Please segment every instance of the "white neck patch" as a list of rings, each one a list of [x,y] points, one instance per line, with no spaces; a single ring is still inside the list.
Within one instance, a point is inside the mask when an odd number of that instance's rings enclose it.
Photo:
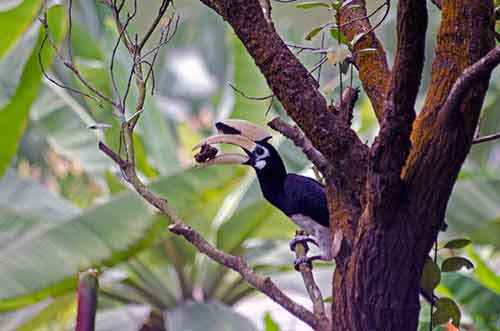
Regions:
[[[256,164],[254,166],[260,170],[264,168],[266,165],[266,161],[264,160],[260,160],[254,163]]]

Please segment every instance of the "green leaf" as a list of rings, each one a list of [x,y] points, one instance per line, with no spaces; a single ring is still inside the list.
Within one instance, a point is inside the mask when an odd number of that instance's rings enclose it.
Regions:
[[[296,225],[292,222],[279,210],[264,200],[260,200],[238,210],[232,217],[221,226],[217,234],[217,246],[221,249],[228,252],[235,252],[239,250],[244,242],[250,238],[269,239],[289,239],[293,234],[296,229]]]
[[[0,281],[3,285],[0,289],[0,310],[14,309],[40,300],[48,296],[56,296],[74,289],[76,285],[76,272],[94,266],[112,266],[147,248],[165,231],[166,223],[165,218],[154,218],[152,209],[133,191],[118,196],[107,203],[91,209],[56,226],[48,228],[0,247]],[[186,217],[191,225],[202,232],[211,227],[206,215],[215,214],[225,194],[234,188],[244,173],[241,168],[215,168],[195,169],[162,179],[150,185],[152,190],[169,199],[170,203],[182,217]],[[0,217],[0,229],[9,225],[13,219],[8,217]],[[25,226],[29,230],[33,222],[28,219]],[[37,219],[38,223],[47,220]]]
[[[176,140],[172,131],[167,125],[166,120],[154,103],[150,97],[147,97],[145,104],[145,110],[141,115],[141,117],[138,122],[138,126],[145,150],[151,161],[151,165],[157,169],[162,175],[171,174],[181,169],[177,157]]]
[[[339,1],[332,1],[332,8],[334,8],[337,12],[343,5],[343,1],[341,0],[337,0]]]
[[[280,327],[279,326],[272,318],[271,314],[268,312],[267,311],[264,317],[265,331],[280,331]]]
[[[229,34],[229,41],[232,48],[234,72],[234,86],[248,95],[255,96],[264,96],[272,94],[263,76],[257,67],[254,60],[250,56],[241,41],[231,31]],[[229,117],[234,118],[244,119],[258,125],[264,125],[267,121],[265,113],[270,101],[271,100],[261,101],[250,100],[242,96],[238,92],[233,92],[235,99],[234,107],[233,111]]]
[[[96,323],[96,331],[135,331],[139,330],[143,327],[149,316],[151,311],[151,307],[147,305],[125,305],[118,308],[110,309],[102,309],[97,312]]]
[[[471,244],[471,240],[465,238],[461,238],[459,239],[455,239],[448,242],[444,245],[444,248],[453,249],[460,249],[465,247]]]
[[[89,211],[60,225],[24,238],[11,243],[0,250],[0,279],[4,285],[0,291],[0,310],[6,310],[13,309],[36,302],[48,296],[56,296],[76,288],[76,278],[74,274],[78,271],[97,264],[111,266],[123,260],[152,243],[159,233],[165,229],[165,221],[151,224],[146,206],[135,197],[127,196],[126,198],[118,199]],[[106,217],[119,210],[124,213],[118,217]],[[2,217],[0,221],[1,228],[10,220]],[[45,220],[36,220],[41,223]]]
[[[72,44],[72,50],[74,55],[80,57],[88,59],[103,60],[102,50],[100,49],[100,45],[97,40],[93,39],[87,27],[77,24],[73,23],[72,30],[72,36],[71,40]]]
[[[63,222],[69,218],[79,215],[81,211],[74,205],[68,201],[60,198],[43,186],[38,183],[28,179],[22,179],[12,170],[8,170],[4,176],[0,180],[0,209],[8,209],[15,213],[23,216],[23,218],[37,218],[42,215],[51,221],[48,223],[37,224],[37,226],[45,227]],[[0,244],[1,247],[6,242],[2,241]],[[1,234],[5,239],[6,232]],[[16,222],[11,225],[16,225]]]
[[[485,178],[474,179],[467,177],[457,181],[452,194],[446,216],[447,221],[450,225],[448,232],[452,235],[463,235],[464,233],[476,244],[492,244],[500,247],[496,234],[500,234],[500,226],[495,226],[500,223],[500,208],[498,203],[500,196],[500,180],[497,179]]]
[[[468,315],[478,322],[480,321],[489,327],[489,330],[497,330],[498,322],[500,318],[500,295],[487,288],[472,278],[458,273],[448,273],[443,275],[442,284],[439,286],[445,289],[449,296],[451,296],[464,308]]]
[[[69,293],[52,300],[50,304],[44,308],[28,321],[27,321],[17,328],[16,331],[32,331],[34,330],[39,331],[60,330],[61,327],[68,326],[74,323],[76,308],[76,293]]]
[[[333,302],[333,299],[331,295],[330,297],[328,297],[323,300],[325,303],[329,303]]]
[[[331,28],[330,31],[330,35],[332,38],[333,39],[342,44],[349,45],[351,45],[350,44],[346,36],[337,28]]]
[[[445,297],[442,297],[437,300],[436,305],[436,309],[432,315],[433,326],[444,324],[451,320],[452,320],[452,324],[458,328],[460,326],[461,314],[460,309],[453,299]]]
[[[500,250],[500,241],[496,240],[500,237],[500,218],[491,221],[487,220],[482,220],[481,223],[483,223],[481,226],[469,233],[469,236],[474,243],[480,245],[492,245],[496,250]]]
[[[324,27],[317,27],[312,30],[305,36],[305,40],[311,41],[319,32],[323,30]]]
[[[174,134],[168,125],[166,118],[160,111],[153,100],[152,95],[147,95],[144,105],[144,109],[137,124],[137,134],[141,139],[145,151],[148,157],[148,162],[162,175],[172,174],[180,170],[179,162],[177,158],[176,141]],[[128,79],[129,69],[133,64],[127,62],[120,57],[118,57],[115,67],[115,72],[117,80],[126,82]],[[138,90],[133,82],[127,100],[127,108],[134,110],[137,104]],[[110,86],[108,75],[108,71],[103,69],[99,74],[102,78],[107,80],[107,86]],[[123,95],[124,86],[121,90]],[[151,93],[146,90],[146,94]]]
[[[42,0],[26,0],[17,6],[7,11],[0,12],[0,30],[2,33],[0,36],[0,59],[6,53],[24,32],[28,30],[29,27],[33,22],[42,5]]]
[[[26,32],[15,45],[11,51],[7,55],[0,59],[0,109],[4,107],[15,94],[16,90],[21,78],[25,66],[34,48],[38,38],[39,30],[38,26],[34,26]]]
[[[296,5],[296,8],[302,9],[321,8],[321,7],[326,8],[330,8],[330,5],[326,3],[322,2],[312,1],[308,2],[304,2]]]
[[[91,130],[87,127],[95,122],[84,107],[66,91],[49,82],[44,82],[44,85],[40,93],[38,98],[33,105],[29,116],[37,128],[43,132],[48,143],[59,155],[79,165],[86,171],[92,173],[98,173],[103,172],[111,167],[112,163],[106,156],[97,149],[97,143],[104,138],[101,130]]]
[[[425,261],[423,269],[422,276],[420,283],[420,285],[427,293],[432,294],[437,286],[440,282],[441,278],[441,272],[439,268],[433,260],[428,256]]]
[[[477,253],[472,246],[468,246],[466,250],[467,253],[474,263],[475,267],[473,273],[479,282],[488,288],[494,291],[500,295],[500,277],[495,271],[491,269],[488,265]]]
[[[4,108],[0,110],[0,132],[2,132],[0,155],[0,177],[4,172],[16,152],[19,140],[23,133],[28,119],[30,107],[37,95],[41,83],[42,73],[38,61],[38,51],[43,39],[44,31],[39,36],[37,44],[27,62],[15,94]],[[65,34],[66,26],[65,14],[63,6],[52,6],[48,11],[48,23],[51,28],[51,32],[56,42],[60,42]],[[41,55],[43,65],[47,68],[53,59],[54,50],[47,44]],[[29,1],[24,2],[29,4]]]
[[[166,320],[165,327],[168,330],[212,331],[230,330],[249,331],[256,331],[255,326],[245,317],[235,312],[229,308],[219,303],[214,302],[208,303],[201,303],[191,302],[167,311],[165,319]]]
[[[471,261],[463,257],[452,257],[444,260],[442,264],[441,268],[443,272],[452,272],[460,270],[463,266],[467,269],[471,269],[475,267],[474,266]]]

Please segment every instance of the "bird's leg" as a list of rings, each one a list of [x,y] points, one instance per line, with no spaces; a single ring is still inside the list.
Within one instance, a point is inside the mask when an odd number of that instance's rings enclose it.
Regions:
[[[300,243],[301,245],[302,243],[305,248],[306,254],[309,249],[307,244],[308,242],[318,246],[318,244],[315,239],[307,235],[301,234],[297,234],[291,241],[290,239],[289,246],[290,249],[293,253],[295,250],[295,246]]]
[[[295,259],[294,264],[294,268],[298,271],[301,264],[307,264],[312,270],[312,261],[319,260],[325,261],[329,261],[329,259],[328,258],[323,256],[324,255],[314,255],[314,256],[307,257],[309,256],[305,256]]]

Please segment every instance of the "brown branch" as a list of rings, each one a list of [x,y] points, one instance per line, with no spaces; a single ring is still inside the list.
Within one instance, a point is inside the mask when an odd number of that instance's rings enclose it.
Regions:
[[[140,52],[144,47],[146,43],[152,34],[156,29],[161,20],[166,12],[171,2],[171,0],[163,0],[158,11],[157,15],[148,29],[146,33],[141,41],[138,45],[138,52]]]
[[[460,111],[460,107],[466,94],[470,91],[471,87],[480,80],[488,80],[492,71],[497,67],[500,62],[500,47],[496,47],[490,51],[483,57],[475,63],[466,69],[464,71],[461,76],[457,79],[450,92],[442,108],[441,112],[447,115],[453,111]]]
[[[225,253],[210,244],[198,233],[184,224],[182,220],[168,202],[150,191],[137,175],[135,167],[135,155],[133,131],[139,117],[137,113],[142,111],[146,94],[146,81],[143,77],[141,63],[145,60],[141,59],[139,42],[135,41],[129,49],[129,54],[133,61],[133,66],[130,77],[135,76],[136,83],[139,93],[135,108],[135,116],[129,121],[122,122],[122,134],[125,147],[125,159],[103,143],[99,142],[99,149],[111,158],[121,169],[124,179],[149,203],[155,207],[174,223],[168,228],[174,233],[183,236],[201,252],[217,262],[236,271],[251,285],[266,295],[316,330],[327,330],[328,318],[319,318],[302,306],[294,302],[287,296],[267,277],[262,277],[254,272],[243,258]],[[157,27],[158,22],[154,21],[152,26]],[[119,12],[119,5],[113,9]],[[166,11],[160,9],[160,16]],[[143,40],[145,43],[151,31]],[[129,86],[132,80],[129,79]],[[118,22],[118,26],[123,25]]]
[[[279,132],[292,141],[298,148],[302,149],[303,152],[318,170],[324,175],[325,175],[331,172],[328,162],[319,151],[314,148],[312,144],[309,140],[300,130],[297,126],[293,126],[287,123],[280,118],[276,117],[268,123],[268,126],[275,130]]]
[[[398,40],[394,66],[391,76],[391,81],[387,91],[386,100],[380,134],[376,139],[371,150],[371,165],[369,177],[369,204],[375,218],[388,219],[382,211],[392,212],[393,208],[384,204],[391,204],[398,205],[401,196],[402,182],[400,178],[401,171],[409,154],[411,145],[410,136],[415,115],[414,107],[423,69],[425,49],[425,40],[427,25],[427,15],[426,0],[403,0],[398,2],[397,34]]]
[[[244,258],[228,254],[221,251],[206,241],[201,235],[191,228],[183,223],[173,208],[169,206],[168,202],[150,191],[148,189],[137,176],[135,169],[131,163],[124,160],[101,141],[98,148],[119,165],[126,181],[131,184],[138,193],[147,201],[161,212],[174,223],[169,227],[171,232],[182,236],[197,248],[198,251],[206,255],[213,260],[239,273],[247,282],[297,317],[316,330],[328,330],[328,320],[326,317],[320,318],[302,306],[294,302],[277,287],[269,277],[263,277],[254,272],[248,265]],[[133,149],[129,145],[128,153],[133,153]],[[126,128],[124,132],[130,132],[130,129]],[[125,141],[130,143],[130,139]]]
[[[390,79],[390,73],[387,62],[385,51],[381,43],[377,38],[367,17],[366,5],[364,0],[353,0],[349,5],[342,8],[337,15],[337,20],[344,35],[350,40],[362,33],[367,34],[354,45],[354,50],[357,54],[361,49],[372,48],[377,50],[374,52],[361,52],[355,58],[355,64],[359,71],[360,79],[373,107],[377,117],[381,122],[384,104],[386,88]],[[350,24],[345,24],[349,22],[353,22]]]
[[[200,0],[214,9],[230,24],[239,38],[245,46],[265,78],[273,93],[279,100],[288,114],[301,129],[314,146],[332,166],[330,170],[336,170],[323,175],[330,178],[329,185],[332,189],[330,193],[346,211],[346,215],[360,213],[361,207],[360,198],[366,170],[366,147],[361,141],[355,132],[346,125],[337,122],[335,115],[328,111],[326,100],[318,89],[316,80],[291,51],[275,30],[274,25],[269,23],[264,15],[260,2],[256,0]]]
[[[311,300],[313,304],[313,311],[317,318],[327,320],[325,312],[323,297],[319,288],[315,281],[314,276],[312,272],[312,265],[305,263],[301,263],[298,267],[303,279],[305,287]],[[297,259],[306,257],[308,249],[307,244],[297,243],[294,247]],[[296,235],[304,235],[303,231],[297,231]]]
[[[477,139],[474,139],[472,143],[474,144],[478,144],[480,143],[492,141],[498,139],[500,139],[500,133],[496,133],[494,134],[488,135],[476,138]]]
[[[359,94],[360,90],[356,88],[348,87],[343,90],[342,99],[336,102],[333,108],[339,120],[340,121],[348,126],[352,126],[353,113],[355,104],[358,99]]]
[[[48,40],[55,52],[57,56],[64,66],[68,68],[78,79],[82,84],[94,94],[101,99],[107,102],[113,106],[118,108],[118,105],[111,99],[102,93],[85,79],[81,74],[74,64],[71,59],[66,59],[64,58],[51,33],[50,30],[47,19],[47,13],[45,12],[42,17],[38,18],[40,22],[44,28],[47,38],[43,41]],[[86,96],[89,94],[70,88],[66,89],[84,96]],[[44,75],[51,81],[54,82],[53,80],[48,77],[48,75]],[[63,87],[57,84],[56,85]]]
[[[262,101],[270,99],[274,97],[274,95],[273,94],[265,96],[259,97],[249,96],[245,93],[234,86],[233,84],[229,83],[229,85],[233,90],[244,98],[250,100],[258,101]]]
[[[407,188],[407,197],[413,201],[415,206],[426,206],[425,211],[418,216],[422,223],[415,227],[426,233],[422,238],[429,249],[444,217],[444,213],[432,214],[432,211],[444,211],[457,176],[471,146],[476,129],[488,83],[489,74],[478,78],[463,96],[457,106],[451,106],[458,100],[451,96],[451,91],[467,67],[483,58],[494,46],[494,30],[493,3],[489,1],[473,0],[442,0],[442,19],[437,38],[436,53],[432,66],[432,77],[423,108],[414,124],[412,135],[412,149],[402,174]],[[445,103],[449,103],[446,107],[448,115],[443,112]],[[453,95],[461,90],[457,87]]]
[[[174,224],[169,227],[171,232],[182,236],[197,248],[197,250],[211,258],[213,260],[239,273],[247,282],[260,291],[294,315],[316,330],[327,330],[328,322],[326,318],[322,319],[318,318],[312,313],[302,306],[294,302],[279,289],[269,277],[263,277],[255,273],[248,265],[243,257],[230,255],[219,250],[207,242],[203,237],[190,227],[183,224]]]

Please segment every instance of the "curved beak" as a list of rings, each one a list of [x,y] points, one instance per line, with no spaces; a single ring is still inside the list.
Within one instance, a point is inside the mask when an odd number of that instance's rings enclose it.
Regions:
[[[217,122],[215,125],[219,133],[225,134],[242,135],[255,142],[266,140],[272,138],[272,135],[265,130],[258,126],[250,122],[244,120],[232,119],[228,119],[226,120]]]
[[[251,154],[254,150],[256,146],[256,143],[246,137],[240,135],[232,134],[222,134],[218,135],[211,136],[203,140],[194,147],[193,150],[201,148],[203,153],[203,146],[207,145],[218,144],[222,143],[235,145],[240,147],[248,153],[246,154]],[[243,164],[249,161],[250,159],[248,155],[239,154],[233,153],[228,154],[221,154],[214,157],[209,158],[200,163],[204,165],[223,164]],[[200,159],[204,159],[203,157]]]
[[[257,146],[256,142],[266,140],[272,137],[267,131],[247,121],[234,119],[230,119],[218,122],[215,125],[219,134],[211,136],[203,140],[192,149],[201,148],[201,151],[195,157],[198,163],[205,165],[222,164],[247,164],[250,160],[250,156]],[[216,153],[211,145],[222,143],[235,145],[240,147],[245,151],[247,155],[237,154],[234,153],[217,155],[218,149]],[[210,148],[205,148],[205,146],[210,146]],[[202,153],[206,150],[206,155]]]
[[[222,154],[215,157],[204,162],[198,164],[197,167],[201,167],[208,166],[216,164],[244,164],[248,162],[249,161],[249,157],[241,154],[231,153],[227,153],[229,154]]]

